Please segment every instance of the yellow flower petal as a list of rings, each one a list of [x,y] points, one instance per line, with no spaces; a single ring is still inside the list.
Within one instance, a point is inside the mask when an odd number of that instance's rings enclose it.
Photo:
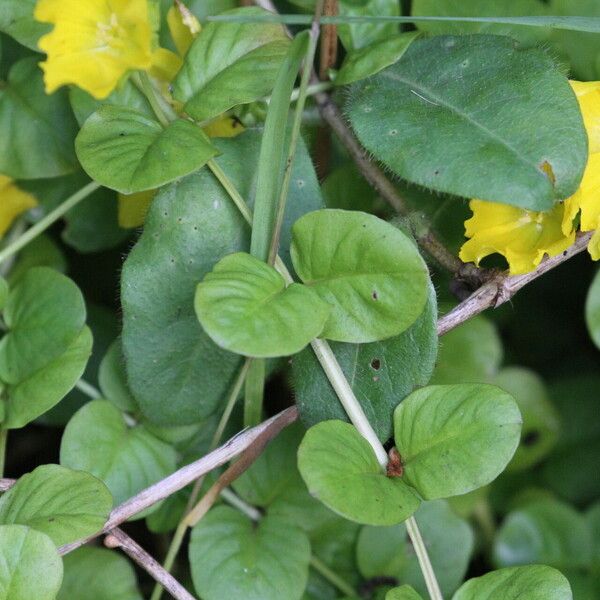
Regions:
[[[231,117],[221,117],[203,128],[204,132],[210,137],[220,137],[229,138],[237,136],[245,130],[242,124],[237,120]]]
[[[129,195],[118,194],[118,218],[119,226],[126,229],[139,227],[144,224],[145,218],[151,203],[156,193],[156,190],[150,190]]]
[[[152,56],[152,35],[147,0],[39,0],[34,11],[35,20],[54,24],[53,30],[41,38],[38,45],[47,55],[47,60],[41,64],[44,74],[47,93],[51,93],[63,85],[74,84],[88,92],[97,99],[106,98],[115,88],[123,76],[130,70],[150,68]]]
[[[196,36],[200,31],[201,27],[199,21],[183,3],[176,0],[175,5],[168,10],[167,17],[167,22],[171,36],[180,56],[185,56]]]
[[[581,210],[580,225],[581,231],[590,231],[596,229],[600,220],[600,153],[590,155],[580,186],[576,193],[565,201],[565,223],[562,224],[564,233]]]
[[[17,187],[13,180],[3,175],[0,175],[0,236],[3,236],[18,216],[37,205],[37,201],[33,196]]]
[[[483,258],[494,253],[499,253],[507,259],[511,274],[521,274],[534,270],[545,256],[554,256],[560,254],[574,242],[575,233],[563,234],[562,228],[564,207],[561,203],[548,212],[534,212],[507,205],[479,200],[471,200],[470,207],[474,216],[465,222],[466,236],[470,238],[461,248],[460,257],[464,262],[473,262],[478,265]]]
[[[164,82],[170,83],[174,79],[181,68],[183,61],[178,55],[171,51],[163,48],[159,48],[154,51],[152,58],[152,66],[149,73],[154,77]]]
[[[600,152],[600,82],[596,81],[589,82],[569,81],[578,99],[589,141],[589,149],[590,153]]]

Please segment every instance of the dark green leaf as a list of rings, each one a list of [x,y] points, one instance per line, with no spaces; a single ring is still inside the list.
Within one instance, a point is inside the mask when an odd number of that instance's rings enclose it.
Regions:
[[[324,421],[309,429],[300,446],[298,453],[298,466],[302,476],[310,492],[328,507],[345,518],[360,523],[374,525],[390,525],[400,523],[414,513],[420,502],[413,490],[401,478],[390,478],[383,472],[371,447],[352,425],[339,421]]]
[[[483,384],[461,384],[463,385],[431,386],[415,391],[400,404],[394,414],[395,441],[404,465],[404,481],[415,488],[424,499],[441,498],[464,494],[491,482],[499,475],[509,462],[518,446],[522,421],[517,405],[511,396],[494,386]]]
[[[302,596],[307,580],[310,555],[310,545],[305,533],[288,523],[282,522],[267,515],[256,525],[247,517],[230,507],[217,507],[210,511],[193,529],[190,544],[189,555],[194,585],[199,595],[206,600],[222,600],[226,598],[243,598],[247,600],[299,600]]]
[[[76,139],[76,149],[79,160],[90,177],[109,188],[128,194],[156,188],[196,171],[217,153],[201,130],[195,125],[183,119],[174,120],[165,128],[156,121],[133,109],[108,105],[104,105],[88,118]]]
[[[354,129],[365,147],[399,176],[429,188],[462,196],[502,202],[533,210],[545,210],[577,191],[587,159],[587,139],[577,101],[567,81],[547,55],[538,49],[522,49],[508,38],[500,36],[440,36],[414,42],[400,61],[368,81],[357,84],[348,104],[348,113]],[[461,160],[448,160],[448,139],[452,139],[452,153]],[[481,178],[482,169],[489,174]]]
[[[38,50],[37,45],[39,37],[50,30],[50,25],[38,22],[33,18],[33,13],[37,0],[3,0],[0,6],[0,31],[6,33],[15,39],[20,43],[34,50]]]

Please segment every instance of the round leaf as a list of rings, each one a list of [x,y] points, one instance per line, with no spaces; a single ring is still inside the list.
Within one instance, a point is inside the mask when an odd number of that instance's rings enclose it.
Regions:
[[[538,49],[523,49],[506,36],[440,36],[415,41],[400,61],[371,79],[358,83],[348,103],[348,114],[358,137],[366,148],[398,175],[412,182],[440,191],[462,196],[506,203],[532,210],[547,210],[558,200],[570,197],[578,188],[587,160],[587,138],[577,100],[566,79],[546,53]],[[448,140],[452,140],[450,159]]]
[[[310,545],[305,533],[292,525],[266,515],[256,526],[249,518],[230,507],[217,507],[210,511],[192,530],[189,555],[194,586],[199,595],[206,600],[221,600],[225,598],[243,598],[247,600],[298,600],[302,597],[307,580],[310,555]]]
[[[509,514],[497,534],[494,545],[494,563],[500,567],[538,563],[543,563],[560,569],[588,567],[591,561],[592,547],[592,535],[583,516],[567,505],[554,500],[542,500],[525,505],[524,507]]]
[[[18,524],[28,526],[49,536],[57,547],[91,535],[101,530],[108,517],[113,504],[112,496],[104,484],[89,473],[74,471],[64,467],[49,464],[41,466],[20,478],[14,486],[0,498],[0,522],[6,524]]]
[[[361,343],[376,341],[397,335],[408,328],[422,314],[427,298],[428,270],[415,245],[402,231],[374,216],[360,212],[327,209],[308,213],[293,225],[292,260],[296,271],[301,280],[316,291],[320,297],[332,306],[332,311],[321,337],[338,341]]]
[[[198,121],[210,119],[237,105],[252,102],[266,95],[272,90],[278,72],[289,46],[289,40],[282,26],[278,24],[260,24],[238,22],[226,23],[211,22],[206,25],[187,53],[184,63],[174,83],[174,97],[185,104],[184,110]],[[244,16],[261,16],[270,13],[255,6],[227,11],[226,15],[235,16],[243,20]]]
[[[104,548],[86,546],[68,554],[64,558],[64,574],[62,586],[56,600],[143,600],[137,585],[135,572],[130,562],[116,551],[111,551]],[[99,573],[110,574],[110,583],[103,577],[98,577]]]
[[[400,404],[394,414],[395,441],[404,465],[404,480],[416,489],[423,498],[432,499],[464,494],[491,482],[499,475],[509,462],[518,446],[522,421],[517,405],[511,396],[494,386],[483,384],[461,384],[463,385],[431,386],[415,391]]]
[[[585,307],[585,317],[588,330],[595,345],[600,349],[600,271],[598,271],[593,280],[588,292]]]
[[[283,278],[274,268],[246,253],[236,253],[222,259],[197,287],[195,299],[195,310],[201,325],[215,343],[230,351],[252,357],[270,357],[285,356],[297,353],[321,333],[329,313],[329,307],[311,288],[298,284],[292,284],[287,287]]]
[[[86,471],[96,476],[104,482],[113,495],[115,505],[120,503],[176,470],[176,453],[171,447],[153,436],[142,426],[128,428],[119,410],[107,401],[97,400],[84,405],[70,420],[63,434],[60,451],[61,464],[74,469]]]
[[[5,383],[16,384],[26,379],[64,353],[80,334],[85,324],[86,312],[83,297],[77,286],[67,277],[49,268],[37,267],[29,270],[10,293],[3,315],[10,332],[0,341],[0,377]]]
[[[156,188],[196,171],[218,152],[209,142],[201,130],[195,125],[183,119],[174,120],[166,128],[156,121],[130,108],[105,105],[88,118],[76,139],[76,149],[79,160],[90,177],[105,186],[125,194],[129,194]]]
[[[465,583],[451,600],[573,600],[573,596],[567,579],[558,571],[550,567],[538,565],[524,567],[508,568],[491,572],[481,577],[472,579]]]
[[[328,507],[347,519],[368,525],[392,525],[402,522],[416,511],[420,502],[413,490],[401,479],[396,477],[390,478],[383,472],[371,447],[351,424],[333,420],[322,422],[309,429],[300,446],[298,453],[298,468],[310,492]]]
[[[0,595],[3,600],[54,600],[60,587],[63,573],[63,567],[61,559],[55,546],[50,538],[44,534],[21,525],[1,525],[0,530],[0,560],[2,564],[2,569],[0,573]]]

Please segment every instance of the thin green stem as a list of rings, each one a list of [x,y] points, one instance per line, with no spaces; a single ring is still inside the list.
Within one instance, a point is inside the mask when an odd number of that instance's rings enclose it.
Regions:
[[[235,186],[227,176],[215,160],[213,158],[207,162],[207,165],[213,174],[221,184],[224,189],[228,194],[248,224],[252,225],[253,216],[252,212],[247,205],[244,199],[238,191]]]
[[[305,97],[308,97],[331,90],[333,87],[333,83],[329,81],[325,81],[308,85],[305,92]],[[300,87],[293,90],[291,97],[291,99],[293,102],[298,100],[301,96],[302,92],[302,84]]]
[[[102,396],[101,392],[97,388],[81,378],[75,385],[76,388],[91,399],[93,400],[101,398]]]
[[[4,246],[7,247],[20,237],[27,229],[27,225],[23,219],[19,219],[11,229],[11,230],[4,240]],[[0,276],[5,277],[10,273],[16,257],[13,255],[10,259],[4,262],[0,267]]]
[[[0,431],[0,477],[4,477],[5,462],[6,452],[8,433],[8,429],[2,428]]]
[[[266,360],[257,358],[253,360],[247,376],[245,384],[244,407],[244,415],[243,419],[244,427],[253,427],[261,423],[263,411],[264,389],[266,374]]]
[[[262,516],[261,512],[258,509],[246,502],[231,490],[228,488],[224,488],[220,493],[221,497],[229,504],[247,516],[252,520],[256,522],[260,520]]]
[[[416,554],[426,585],[429,595],[432,600],[444,600],[436,577],[424,542],[419,529],[415,518],[412,516],[405,521],[406,528]]]
[[[102,186],[95,182],[91,182],[70,197],[30,228],[26,232],[0,252],[0,264],[15,254],[51,226],[75,206]]]
[[[310,566],[332,584],[346,596],[354,598],[358,596],[357,591],[332,570],[322,561],[313,554],[310,560]]]
[[[153,111],[163,127],[167,127],[170,121],[165,114],[157,93],[148,75],[145,71],[139,71],[131,78],[147,99]]]

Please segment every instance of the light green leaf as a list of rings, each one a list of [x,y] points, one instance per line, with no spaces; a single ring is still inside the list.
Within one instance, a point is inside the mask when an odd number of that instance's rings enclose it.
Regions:
[[[57,547],[91,535],[101,530],[114,503],[110,492],[102,482],[88,473],[73,470],[57,465],[48,464],[39,467],[30,473],[20,477],[15,485],[0,498],[0,523],[25,525],[50,537]]]
[[[293,225],[292,258],[295,270],[302,281],[316,291],[320,297],[332,306],[332,312],[321,336],[331,340],[358,343],[371,342],[398,335],[412,325],[423,311],[427,298],[428,270],[415,245],[402,231],[374,216],[360,212],[327,209],[307,214]]]
[[[546,53],[538,49],[523,49],[505,36],[441,36],[415,41],[400,61],[371,79],[357,84],[347,106],[349,118],[362,144],[396,174],[412,182],[439,191],[467,197],[507,203],[533,210],[545,210],[574,193],[578,187],[587,159],[587,140],[578,103],[566,79]],[[448,160],[448,139],[452,139],[452,151],[457,160]],[[483,169],[488,177],[480,177]]]
[[[414,515],[417,521],[443,594],[449,597],[460,585],[468,568],[474,546],[474,536],[470,525],[464,520],[454,514],[447,502],[439,500],[422,504]],[[362,575],[367,579],[382,577],[393,577],[414,587],[420,594],[427,595],[427,590],[416,555],[408,538],[405,526],[401,524],[390,527],[363,527],[359,536],[356,550],[358,566]]]
[[[588,291],[585,307],[585,318],[588,330],[593,341],[596,347],[600,348],[600,270],[596,274]]]
[[[4,320],[10,332],[0,340],[0,379],[9,384],[17,384],[23,381],[63,354],[80,334],[85,324],[86,311],[82,295],[78,287],[68,278],[47,267],[37,267],[29,270],[19,283],[11,290],[4,311]]]
[[[138,589],[135,572],[130,562],[116,551],[111,551],[104,548],[86,546],[68,554],[64,558],[64,574],[62,586],[56,600],[142,600],[142,596]],[[109,574],[110,578],[109,582],[103,577],[98,577],[99,573]]]
[[[292,284],[287,287],[283,278],[274,268],[246,253],[235,253],[222,259],[197,287],[195,306],[197,316],[206,333],[221,347],[236,353],[256,357],[268,357],[285,356],[297,353],[321,333],[330,312],[329,306],[311,288],[298,284]]]
[[[346,18],[352,22],[338,24],[338,34],[343,45],[348,52],[357,50],[379,41],[388,39],[398,33],[398,23],[381,22],[375,23],[368,21],[369,17],[375,16],[385,18],[400,15],[399,4],[394,0],[341,0],[338,7],[340,17]]]
[[[8,298],[9,292],[9,287],[8,282],[4,278],[0,276],[0,311],[4,309]]]
[[[127,412],[136,412],[137,406],[128,386],[125,368],[125,362],[122,351],[121,340],[115,340],[112,344],[100,363],[98,377],[100,389],[104,398],[110,401],[121,410]]]
[[[549,453],[557,441],[560,430],[560,421],[556,410],[549,399],[545,384],[541,378],[532,371],[524,368],[513,367],[503,369],[491,382],[512,395],[516,401],[523,419],[521,442],[513,459],[509,465],[508,470],[514,471],[528,469],[537,463]]]
[[[183,119],[174,120],[166,128],[154,120],[135,110],[123,107],[105,105],[88,118],[76,139],[76,149],[79,160],[90,177],[105,186],[125,194],[129,194],[156,188],[189,174],[201,168],[217,151],[197,126]]]
[[[331,342],[331,347],[370,423],[383,443],[392,436],[392,419],[394,408],[413,390],[428,383],[435,364],[438,345],[437,326],[437,307],[434,287],[431,285],[424,311],[410,327],[398,336],[383,341],[366,344],[347,344],[339,342]],[[312,350],[306,349],[292,359],[293,388],[296,402],[303,422],[310,426],[324,420],[348,420],[346,413]]]
[[[73,144],[76,132],[76,123],[71,112],[65,90],[61,90],[49,96],[45,92],[37,58],[26,58],[14,64],[10,71],[7,84],[0,89],[0,172],[16,179],[35,179],[58,176],[74,171],[77,165]]]
[[[404,585],[393,589],[388,592],[385,597],[385,600],[422,600],[422,596],[419,595],[410,585]]]
[[[8,385],[8,396],[4,426],[9,429],[22,427],[48,411],[60,402],[74,387],[78,380],[82,377],[91,354],[93,341],[90,329],[86,326],[64,353],[50,362],[15,385]]]
[[[67,267],[66,260],[62,251],[58,246],[56,242],[46,235],[40,235],[23,249],[18,255],[8,277],[8,281],[12,287],[19,283],[25,274],[33,267],[45,266],[51,268],[55,271],[62,273],[66,272]]]
[[[148,215],[142,237],[125,262],[121,285],[124,324],[123,345],[130,387],[145,416],[160,425],[187,425],[201,421],[211,414],[226,397],[241,361],[239,357],[218,347],[204,332],[194,312],[194,296],[197,284],[223,256],[249,248],[249,229],[220,184],[205,169],[163,189],[156,197]],[[261,130],[249,130],[233,139],[213,140],[223,154],[215,159],[244,198],[252,198],[261,137]],[[306,146],[302,143],[298,146],[282,235],[280,256],[289,263],[290,225],[303,214],[322,205],[318,183]]]
[[[226,598],[243,598],[247,600],[300,600],[307,582],[310,555],[310,545],[305,533],[292,525],[266,515],[256,526],[249,518],[230,507],[218,507],[211,510],[192,530],[189,554],[192,576],[197,593],[206,600],[222,600]]]
[[[21,525],[2,525],[0,529],[0,560],[2,564],[2,570],[0,574],[0,599],[5,600],[54,600],[60,587],[63,573],[63,567],[61,559],[55,546],[50,538],[42,533]]]
[[[495,564],[500,567],[539,563],[543,563],[561,569],[589,567],[592,553],[592,538],[584,517],[568,505],[555,500],[542,500],[527,504],[523,507],[509,514],[498,532],[494,543],[493,556]]]
[[[431,381],[432,384],[477,383],[489,382],[497,373],[502,362],[503,354],[502,342],[495,325],[489,320],[482,316],[476,316],[443,335],[440,345],[436,365]]]
[[[434,499],[460,495],[490,483],[499,475],[509,462],[518,446],[522,421],[517,405],[511,396],[494,386],[483,384],[461,384],[463,385],[431,386],[415,391],[400,404],[394,414],[395,443],[404,463],[404,481],[415,488],[424,499]]]
[[[37,45],[38,40],[42,35],[50,30],[51,26],[47,24],[36,21],[33,16],[33,13],[37,0],[3,0],[0,6],[0,30],[14,38],[20,43],[28,47],[33,50],[39,51]]]
[[[185,111],[198,121],[211,119],[237,105],[252,102],[268,94],[271,90],[290,43],[281,24],[268,24],[260,27],[242,23],[209,23],[195,41],[186,56],[184,63],[174,83],[174,97],[184,104]],[[226,15],[238,16],[243,20],[246,16],[269,14],[261,8],[249,7],[227,11]]]
[[[508,568],[488,573],[484,576],[472,579],[465,583],[451,600],[574,600],[567,579],[558,571],[550,567],[538,565],[524,567]]]
[[[115,505],[120,503],[176,470],[176,453],[171,447],[153,436],[141,424],[130,428],[126,424],[119,410],[107,401],[97,400],[84,405],[70,420],[63,434],[60,451],[60,463],[70,468],[89,472],[103,481],[113,495]]]
[[[341,67],[334,80],[335,85],[346,85],[374,75],[383,69],[397,62],[403,55],[411,44],[418,36],[418,32],[409,32],[378,41],[347,54]]]
[[[368,525],[392,525],[402,522],[416,511],[420,502],[413,490],[402,479],[395,477],[390,478],[383,472],[371,447],[351,424],[333,420],[321,422],[308,430],[300,446],[298,453],[298,468],[310,492],[329,508],[347,519]]]

